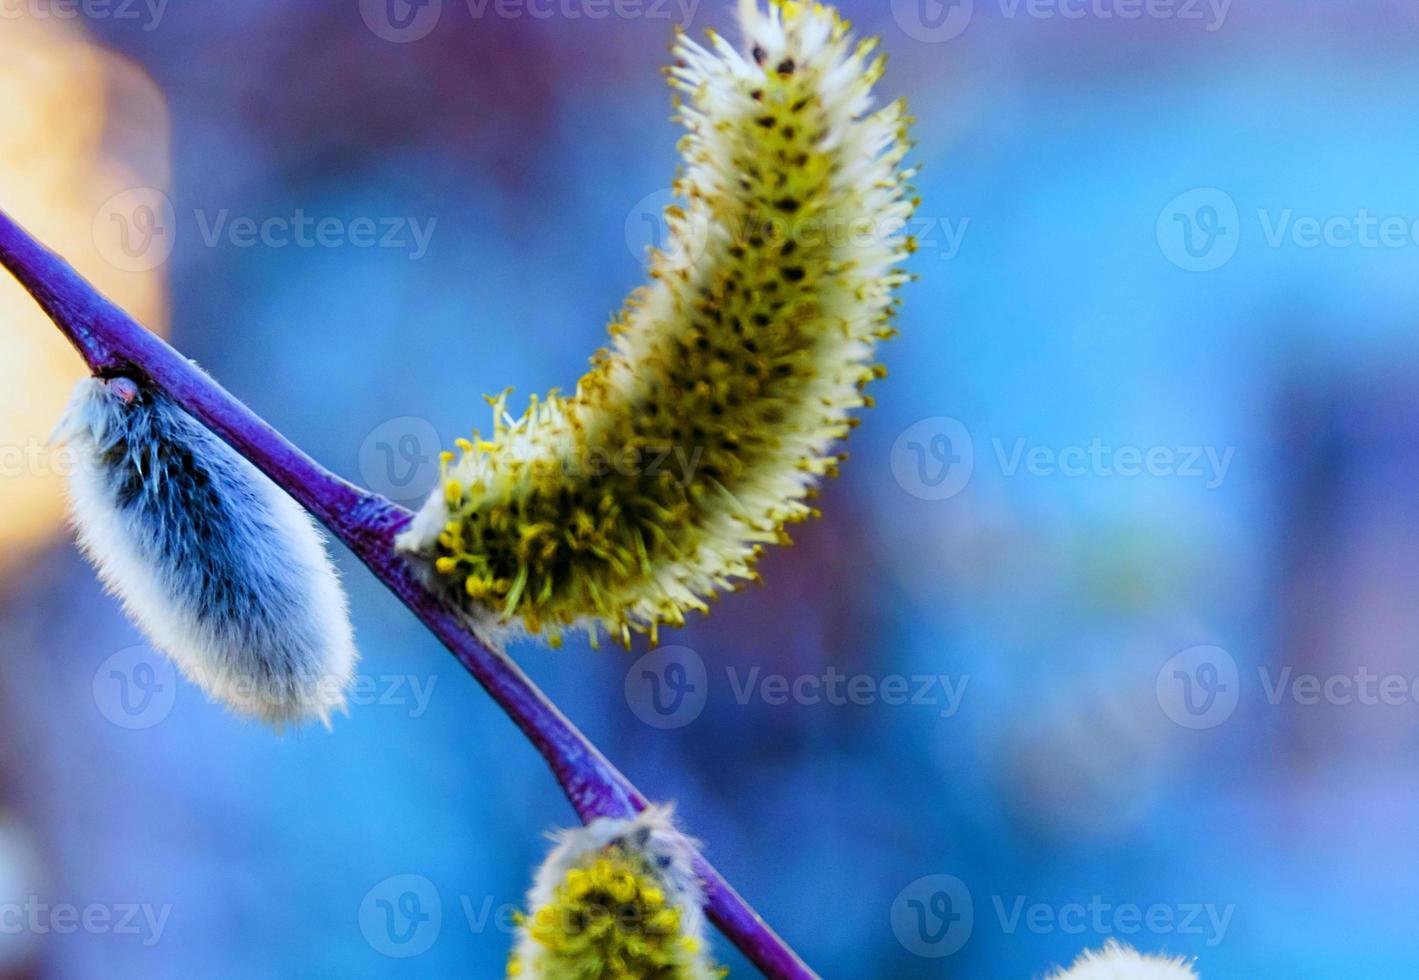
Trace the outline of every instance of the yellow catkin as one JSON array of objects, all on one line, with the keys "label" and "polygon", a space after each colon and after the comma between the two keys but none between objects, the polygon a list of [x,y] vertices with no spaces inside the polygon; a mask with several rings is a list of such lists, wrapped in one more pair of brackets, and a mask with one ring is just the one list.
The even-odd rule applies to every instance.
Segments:
[{"label": "yellow catkin", "polygon": [[837,471],[835,447],[855,422],[849,414],[870,403],[862,389],[883,371],[873,360],[875,342],[890,335],[902,263],[913,247],[905,230],[914,205],[903,165],[908,120],[901,102],[873,109],[871,90],[884,68],[872,42],[856,42],[837,12],[823,5],[773,0],[766,12],[750,1],[742,4],[743,53],[712,33],[707,48],[680,36],[669,77],[678,95],[685,169],[675,188],[683,204],[666,211],[672,234],[666,249],[653,257],[651,284],[633,294],[610,327],[611,340],[569,398],[553,393],[513,419],[504,394],[492,400],[496,420],[490,437],[459,442],[460,458],[444,463],[442,484],[400,541],[485,623],[558,634],[567,626],[603,628],[619,639],[683,621],[718,593],[752,578],[763,545],[787,542],[786,526],[816,514],[807,503],[817,482]]},{"label": "yellow catkin", "polygon": [[540,870],[528,900],[528,912],[518,918],[518,939],[508,963],[508,976],[536,980],[719,980],[725,973],[709,959],[703,935],[702,895],[689,865],[689,854],[671,828],[667,809],[653,808],[633,820],[600,820],[585,828],[565,833]]}]

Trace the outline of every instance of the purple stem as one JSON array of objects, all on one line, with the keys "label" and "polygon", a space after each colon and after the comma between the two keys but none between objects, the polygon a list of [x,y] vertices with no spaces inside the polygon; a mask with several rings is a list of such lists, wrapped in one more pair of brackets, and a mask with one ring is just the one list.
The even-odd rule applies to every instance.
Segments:
[{"label": "purple stem", "polygon": [[[406,510],[329,472],[284,438],[194,364],[103,296],[63,259],[43,246],[0,210],[0,263],[21,282],[98,376],[126,375],[160,388],[286,490],[342,541],[444,644],[531,741],[547,762],[581,820],[631,816],[645,808],[648,799],[573,725],[504,652],[485,645],[469,632],[457,613],[420,583],[393,547],[393,539],[413,516]],[[706,910],[711,920],[769,978],[817,978],[702,856],[696,866],[705,884]]]}]

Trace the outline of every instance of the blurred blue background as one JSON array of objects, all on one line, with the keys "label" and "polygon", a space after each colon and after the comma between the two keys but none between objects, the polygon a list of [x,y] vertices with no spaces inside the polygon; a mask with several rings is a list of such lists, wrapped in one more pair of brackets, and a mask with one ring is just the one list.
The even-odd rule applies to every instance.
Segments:
[{"label": "blurred blue background", "polygon": [[[816,521],[764,563],[764,581],[662,641],[674,651],[519,648],[526,669],[643,790],[677,805],[719,869],[825,977],[1036,977],[1109,939],[1196,958],[1203,978],[1412,976],[1418,879],[1419,395],[1419,180],[1419,2],[848,0],[845,11],[892,56],[883,95],[906,95],[917,118],[921,248],[884,380]],[[10,3],[0,39],[36,25],[94,52],[151,79],[161,110],[109,99],[97,153],[152,177],[163,248],[152,263],[94,239],[112,277],[158,277],[171,339],[294,441],[347,477],[416,504],[438,448],[490,419],[482,396],[514,384],[519,396],[574,384],[653,245],[677,159],[662,68],[675,24],[733,31],[728,2],[450,1],[417,8],[338,0],[56,9]],[[284,738],[232,718],[147,651],[50,513],[0,568],[0,789],[6,809],[0,884],[21,903],[107,910],[107,927],[0,905],[0,951],[10,975],[48,977],[500,976],[516,908],[551,829],[575,819],[537,756],[464,672],[347,553],[340,553],[363,655],[362,688],[347,720]],[[637,679],[671,659],[705,674],[698,695],[675,716],[660,715]],[[301,219],[333,219],[326,243],[245,239],[234,222]],[[412,889],[434,918],[403,944],[373,909]],[[9,448],[44,439],[45,428],[10,414],[0,439]],[[170,161],[152,162],[144,125],[170,140]],[[718,937],[715,951],[740,977],[753,971]],[[57,492],[31,464],[6,477]],[[112,220],[116,187],[82,213]],[[29,149],[5,161],[14,176],[34,166]],[[42,194],[0,206],[40,210]]]}]

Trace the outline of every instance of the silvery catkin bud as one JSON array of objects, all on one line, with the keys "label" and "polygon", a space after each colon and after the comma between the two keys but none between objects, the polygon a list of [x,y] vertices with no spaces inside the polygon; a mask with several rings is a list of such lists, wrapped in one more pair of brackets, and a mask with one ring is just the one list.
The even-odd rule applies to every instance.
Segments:
[{"label": "silvery catkin bud", "polygon": [[764,545],[787,541],[785,525],[809,517],[816,484],[842,460],[833,447],[855,423],[850,413],[871,402],[862,389],[883,370],[872,362],[876,340],[891,336],[895,289],[909,277],[898,267],[915,246],[905,228],[915,205],[903,166],[908,120],[901,102],[874,110],[872,88],[884,69],[871,41],[857,43],[836,11],[820,4],[772,0],[767,11],[742,1],[743,53],[712,33],[709,49],[680,36],[669,78],[681,97],[685,169],[675,188],[684,205],[667,210],[672,239],[653,259],[651,285],[635,293],[611,326],[612,339],[570,398],[552,394],[515,419],[506,413],[506,394],[496,399],[491,437],[460,441],[461,458],[446,453],[443,480],[398,544],[453,595],[485,633],[520,627],[557,637],[564,626],[604,629],[628,643],[631,630],[651,633],[750,578]]},{"label": "silvery catkin bud", "polygon": [[153,645],[171,657],[186,677],[235,710],[277,725],[317,718],[328,725],[331,711],[342,710],[357,658],[343,590],[313,521],[287,494],[163,394],[126,378],[89,379],[79,383],[54,437],[78,454],[69,485],[72,517],[83,553]]}]

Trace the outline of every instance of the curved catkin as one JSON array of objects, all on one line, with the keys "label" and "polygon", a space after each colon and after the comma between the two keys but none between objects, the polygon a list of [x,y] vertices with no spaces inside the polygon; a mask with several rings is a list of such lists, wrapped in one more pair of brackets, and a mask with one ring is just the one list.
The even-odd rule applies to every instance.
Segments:
[{"label": "curved catkin", "polygon": [[725,973],[711,961],[707,945],[702,888],[693,871],[691,845],[674,830],[669,808],[651,807],[633,819],[600,818],[586,827],[563,832],[540,869],[528,896],[528,911],[520,920],[516,945],[509,959],[508,976],[524,980],[621,980],[625,978],[657,978],[661,980],[719,980]]},{"label": "curved catkin", "polygon": [[775,0],[766,12],[747,0],[741,6],[743,53],[712,33],[708,49],[681,36],[669,76],[680,97],[685,169],[675,188],[685,205],[668,209],[671,242],[653,258],[651,285],[635,293],[611,326],[612,338],[570,398],[552,394],[514,420],[498,397],[491,436],[460,442],[461,458],[446,455],[443,481],[399,543],[451,589],[484,628],[516,626],[557,637],[562,626],[605,628],[626,643],[632,630],[654,633],[660,623],[677,625],[717,594],[751,578],[763,545],[788,541],[784,526],[808,517],[815,485],[841,461],[833,447],[853,426],[852,411],[870,403],[862,389],[883,370],[873,364],[874,344],[892,333],[895,288],[908,278],[898,267],[914,246],[904,230],[914,206],[904,168],[907,120],[901,102],[873,109],[871,89],[884,68],[872,42],[856,43],[836,11],[821,5]]},{"label": "curved catkin", "polygon": [[330,712],[343,709],[357,659],[343,591],[312,520],[289,496],[161,393],[121,378],[81,381],[55,434],[78,457],[70,481],[71,508],[82,551],[154,646],[170,656],[186,677],[237,711],[279,726],[316,717],[328,725]]}]

